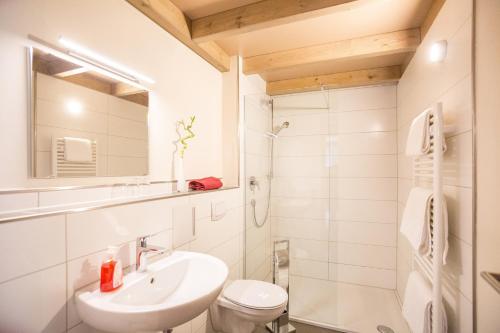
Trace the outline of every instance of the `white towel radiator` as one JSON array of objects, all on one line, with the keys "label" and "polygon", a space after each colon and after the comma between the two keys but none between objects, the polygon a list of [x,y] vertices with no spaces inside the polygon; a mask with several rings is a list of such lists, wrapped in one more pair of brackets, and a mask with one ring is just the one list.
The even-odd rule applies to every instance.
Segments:
[{"label": "white towel radiator", "polygon": [[441,310],[443,306],[442,302],[442,279],[444,242],[443,229],[443,149],[444,129],[442,107],[442,103],[437,103],[429,109],[425,111],[430,113],[431,149],[427,155],[416,157],[413,162],[413,178],[415,186],[432,187],[433,191],[433,202],[431,208],[432,212],[431,231],[431,256],[423,257],[414,251],[414,258],[424,275],[431,281],[433,294],[432,301],[432,333],[447,333],[442,331],[442,314]]}]

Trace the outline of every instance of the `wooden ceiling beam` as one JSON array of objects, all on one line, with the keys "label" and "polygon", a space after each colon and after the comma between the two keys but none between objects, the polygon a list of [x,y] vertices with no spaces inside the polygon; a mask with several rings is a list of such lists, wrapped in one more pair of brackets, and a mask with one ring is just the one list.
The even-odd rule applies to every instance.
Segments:
[{"label": "wooden ceiling beam", "polygon": [[192,20],[192,34],[193,40],[200,42],[204,42],[220,38],[224,38],[229,36],[248,32],[281,24],[289,23],[293,21],[323,15],[339,8],[338,6],[355,1],[355,0],[265,0],[239,7],[204,17]]},{"label": "wooden ceiling beam", "polygon": [[126,0],[129,3],[157,24],[176,38],[220,71],[223,72],[229,71],[230,63],[230,58],[221,47],[214,42],[201,43],[197,43],[192,40],[190,31],[191,26],[191,22],[178,7],[177,7],[169,0]]},{"label": "wooden ceiling beam", "polygon": [[348,87],[372,85],[398,81],[401,76],[401,69],[399,65],[394,66],[338,73],[283,80],[267,82],[267,94],[272,95],[278,95],[302,92],[315,91],[323,89],[344,88]]},{"label": "wooden ceiling beam", "polygon": [[243,71],[246,75],[251,74],[264,73],[270,71],[304,65],[329,61],[341,61],[364,58],[393,54],[405,53],[415,51],[420,42],[420,30],[417,28],[352,39],[295,49],[244,58],[243,63]]},{"label": "wooden ceiling beam", "polygon": [[439,13],[445,2],[445,0],[434,0],[422,24],[421,25],[421,39],[423,39],[429,30],[435,19]]},{"label": "wooden ceiling beam", "polygon": [[[435,19],[446,1],[447,0],[433,0],[433,1],[422,23],[420,28],[421,40],[423,40],[427,34]],[[413,58],[415,53],[413,52],[407,56],[402,65],[402,68],[403,74]]]}]

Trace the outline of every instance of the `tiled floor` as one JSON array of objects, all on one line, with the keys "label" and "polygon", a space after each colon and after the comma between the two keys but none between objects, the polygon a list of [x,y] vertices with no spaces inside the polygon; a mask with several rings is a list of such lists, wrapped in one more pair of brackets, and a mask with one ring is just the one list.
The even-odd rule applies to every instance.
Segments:
[{"label": "tiled floor", "polygon": [[363,333],[378,333],[376,325],[385,325],[392,328],[396,333],[409,333],[409,330],[401,314],[401,310],[394,291],[387,289],[377,288],[330,281],[292,276],[290,288],[290,316],[304,320],[318,323],[345,331],[351,331]]},{"label": "tiled floor", "polygon": [[[323,328],[309,325],[301,323],[295,322],[291,322],[291,324],[295,327],[296,331],[294,332],[299,333],[343,333],[341,332],[340,332]],[[252,333],[270,333],[263,327],[259,327]]]}]

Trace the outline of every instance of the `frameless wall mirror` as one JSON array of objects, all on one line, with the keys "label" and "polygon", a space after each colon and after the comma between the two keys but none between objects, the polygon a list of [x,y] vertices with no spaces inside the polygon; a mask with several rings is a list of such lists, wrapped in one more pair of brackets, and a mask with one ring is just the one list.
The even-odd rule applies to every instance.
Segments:
[{"label": "frameless wall mirror", "polygon": [[148,174],[148,92],[137,85],[126,84],[127,80],[120,80],[116,73],[107,74],[105,70],[97,70],[92,66],[87,67],[69,57],[43,49],[30,48],[31,80],[31,147],[32,159],[31,164],[32,176],[36,178],[60,178],[122,176],[142,176]]}]

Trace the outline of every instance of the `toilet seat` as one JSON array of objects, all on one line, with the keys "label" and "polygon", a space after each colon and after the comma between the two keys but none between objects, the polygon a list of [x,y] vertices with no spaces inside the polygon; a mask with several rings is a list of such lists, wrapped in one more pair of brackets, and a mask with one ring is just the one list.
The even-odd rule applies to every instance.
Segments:
[{"label": "toilet seat", "polygon": [[278,318],[286,309],[288,298],[287,292],[282,288],[278,286],[267,282],[252,280],[236,280],[234,281],[227,281],[226,286],[215,302],[210,307],[210,316],[213,329],[217,332],[230,333],[252,333],[257,325],[266,324]]},{"label": "toilet seat", "polygon": [[288,301],[288,296],[285,290],[279,286],[266,282],[255,280],[235,280],[225,288],[222,295],[224,299],[232,303],[245,308],[257,310],[269,310],[282,307]]}]

